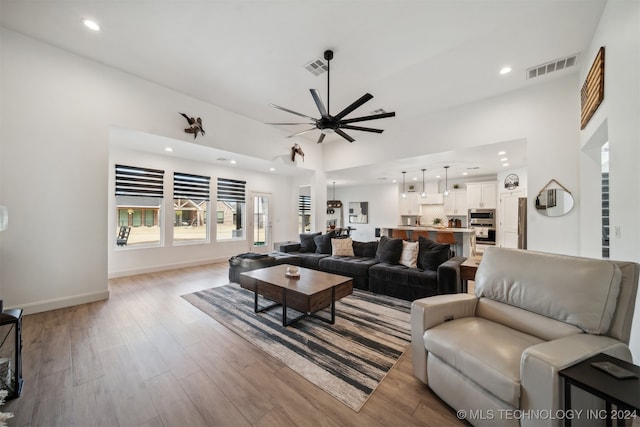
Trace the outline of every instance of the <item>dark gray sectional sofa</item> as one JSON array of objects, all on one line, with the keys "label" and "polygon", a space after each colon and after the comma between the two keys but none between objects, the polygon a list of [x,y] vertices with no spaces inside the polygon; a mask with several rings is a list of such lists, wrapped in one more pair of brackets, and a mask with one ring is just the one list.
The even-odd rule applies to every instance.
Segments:
[{"label": "dark gray sectional sofa", "polygon": [[300,234],[301,242],[281,246],[279,251],[247,261],[234,256],[230,261],[229,280],[240,283],[240,272],[285,263],[346,276],[352,277],[354,287],[360,289],[412,301],[418,298],[441,294],[461,293],[460,264],[467,258],[459,257],[450,257],[449,245],[442,245],[420,236],[417,268],[411,268],[398,263],[402,249],[402,240],[383,237],[380,241],[364,242],[352,241],[353,256],[344,256],[332,255],[331,246],[331,239],[336,237],[329,233],[325,234],[316,233],[312,234]]}]

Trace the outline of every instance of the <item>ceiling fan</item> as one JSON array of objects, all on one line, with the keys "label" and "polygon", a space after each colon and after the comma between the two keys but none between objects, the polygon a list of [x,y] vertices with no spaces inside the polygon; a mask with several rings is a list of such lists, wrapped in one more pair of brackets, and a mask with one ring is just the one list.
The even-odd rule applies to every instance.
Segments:
[{"label": "ceiling fan", "polygon": [[345,117],[368,101],[373,98],[373,95],[367,93],[335,115],[331,115],[329,110],[330,92],[330,62],[333,58],[333,50],[326,50],[324,53],[324,58],[327,62],[327,104],[326,108],[317,89],[310,89],[311,94],[319,111],[321,117],[317,119],[274,104],[269,104],[269,106],[303,117],[311,121],[303,123],[266,123],[273,125],[301,125],[303,124],[314,125],[315,127],[287,136],[290,138],[310,132],[314,130],[319,129],[321,133],[317,143],[322,143],[326,135],[334,132],[350,142],[356,141],[342,129],[381,133],[384,130],[374,128],[357,126],[351,125],[353,123],[396,116],[394,111],[347,119]]}]

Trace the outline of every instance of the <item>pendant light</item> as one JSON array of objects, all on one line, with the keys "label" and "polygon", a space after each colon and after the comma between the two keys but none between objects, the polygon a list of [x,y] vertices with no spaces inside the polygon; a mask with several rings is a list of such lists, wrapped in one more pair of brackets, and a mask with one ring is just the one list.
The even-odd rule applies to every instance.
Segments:
[{"label": "pendant light", "polygon": [[[335,193],[335,181],[333,181],[333,200],[328,200],[327,203],[327,213],[331,214],[335,213],[334,209],[337,208],[342,208],[342,202],[338,200],[336,200]],[[331,210],[331,212],[328,211]]]},{"label": "pendant light", "polygon": [[427,194],[425,188],[425,173],[426,169],[423,168],[422,171],[422,191],[421,196],[422,198],[426,198]]},{"label": "pendant light", "polygon": [[448,170],[449,166],[444,166],[445,170],[445,186],[444,195],[447,196],[449,195],[448,186]]},{"label": "pendant light", "polygon": [[405,189],[405,181],[406,171],[404,171],[402,172],[403,176],[403,181],[402,194],[402,198],[406,198],[407,197]]}]

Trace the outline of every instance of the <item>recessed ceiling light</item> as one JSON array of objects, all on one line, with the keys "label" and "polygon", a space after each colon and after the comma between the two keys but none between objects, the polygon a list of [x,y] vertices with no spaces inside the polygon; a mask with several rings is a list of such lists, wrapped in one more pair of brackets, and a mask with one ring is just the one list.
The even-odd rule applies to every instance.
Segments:
[{"label": "recessed ceiling light", "polygon": [[501,151],[497,153],[497,154],[501,156],[506,154],[506,151]]},{"label": "recessed ceiling light", "polygon": [[468,175],[468,172],[463,172],[462,175],[464,176]]},{"label": "recessed ceiling light", "polygon": [[93,31],[100,31],[100,26],[94,21],[89,19],[85,19],[83,22],[83,23],[85,26]]},{"label": "recessed ceiling light", "polygon": [[417,177],[415,177],[414,176],[413,181],[417,181]]},{"label": "recessed ceiling light", "polygon": [[397,181],[398,180],[394,179],[393,178],[392,183],[396,183]]},{"label": "recessed ceiling light", "polygon": [[440,175],[436,175],[436,178],[441,178],[441,176]]},{"label": "recessed ceiling light", "polygon": [[499,160],[503,162],[504,162],[508,160],[508,158],[506,157],[504,157]]},{"label": "recessed ceiling light", "polygon": [[237,162],[234,160],[230,160],[231,165],[232,164],[236,164]]},{"label": "recessed ceiling light", "polygon": [[509,163],[503,163],[502,166],[505,167],[509,166]]},{"label": "recessed ceiling light", "polygon": [[172,152],[174,151],[173,148],[169,147],[165,147],[165,148],[164,150],[168,152]]},{"label": "recessed ceiling light", "polygon": [[277,170],[273,167],[272,166],[269,170],[273,172],[273,171]]},{"label": "recessed ceiling light", "polygon": [[502,67],[499,72],[502,76],[503,75],[510,73],[512,71],[511,67],[507,66]]}]

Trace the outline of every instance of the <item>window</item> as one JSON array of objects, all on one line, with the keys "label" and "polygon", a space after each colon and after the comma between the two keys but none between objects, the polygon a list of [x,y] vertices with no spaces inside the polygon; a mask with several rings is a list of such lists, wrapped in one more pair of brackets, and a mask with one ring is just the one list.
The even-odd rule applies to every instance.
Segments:
[{"label": "window", "polygon": [[223,178],[218,178],[217,185],[217,231],[216,236],[217,240],[240,239],[244,239],[245,209],[246,205],[245,196],[245,191],[246,181],[242,181]]},{"label": "window", "polygon": [[308,195],[299,195],[299,204],[298,225],[298,229],[300,233],[310,232],[311,212],[311,197]]},{"label": "window", "polygon": [[160,215],[163,198],[163,183],[164,171],[160,170],[119,165],[115,165],[115,190],[117,213],[117,227],[118,235],[122,236],[121,230],[130,226],[130,230],[125,239],[118,238],[118,246],[147,245],[159,245],[161,241]]},{"label": "window", "polygon": [[174,172],[174,242],[203,242],[208,240],[207,225],[207,215],[210,197],[210,177]]}]

